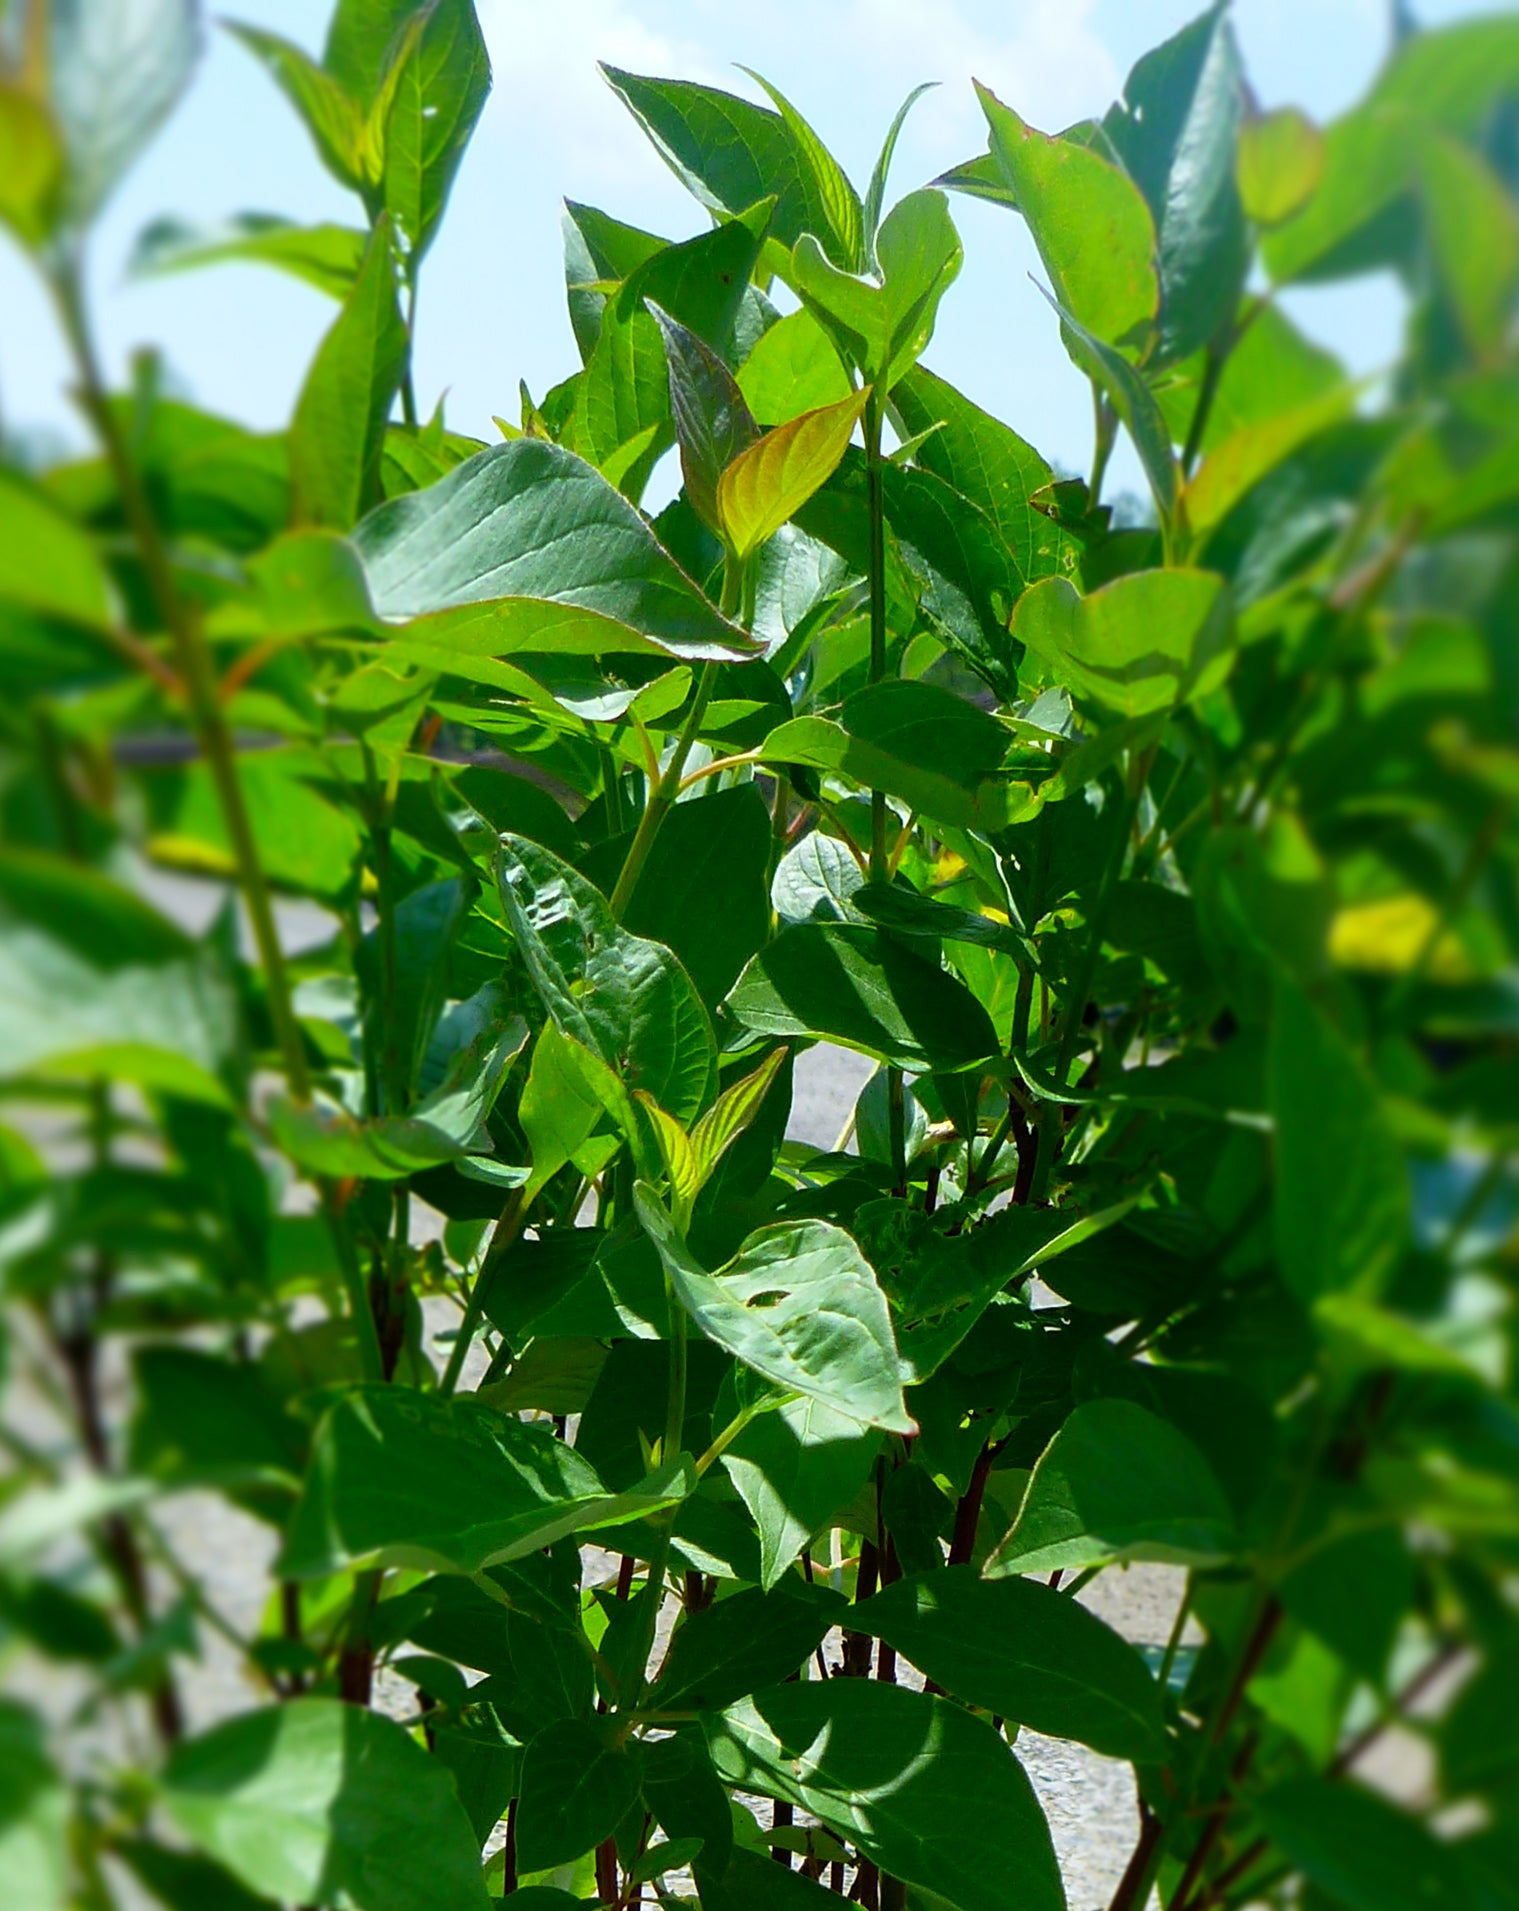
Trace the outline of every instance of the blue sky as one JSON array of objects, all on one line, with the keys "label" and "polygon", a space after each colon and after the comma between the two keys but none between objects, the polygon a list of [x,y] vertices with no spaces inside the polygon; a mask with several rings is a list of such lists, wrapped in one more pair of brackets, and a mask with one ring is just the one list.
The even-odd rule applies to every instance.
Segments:
[{"label": "blue sky", "polygon": [[[497,81],[423,279],[417,369],[424,408],[446,391],[449,423],[490,438],[493,411],[515,418],[519,377],[539,395],[577,364],[563,303],[558,207],[568,196],[676,238],[702,230],[704,220],[597,74],[596,60],[753,91],[735,62],[759,69],[793,99],[861,183],[899,99],[921,79],[942,82],[917,108],[899,148],[892,187],[900,194],[985,145],[972,75],[1049,131],[1108,106],[1134,59],[1197,13],[1202,0],[750,0],[478,0]],[[137,231],[160,212],[208,223],[240,209],[353,220],[355,203],[323,174],[292,114],[244,49],[212,26],[197,86],[112,202],[97,235],[92,276],[106,361],[118,375],[134,345],[160,342],[178,385],[205,406],[269,428],[284,421],[332,306],[320,295],[265,269],[226,266],[155,283],[127,284],[122,265]],[[1088,389],[1064,357],[1050,312],[1028,280],[1038,261],[1015,217],[956,198],[967,264],[944,308],[928,361],[1067,467],[1084,466],[1091,432]],[[1236,0],[1235,17],[1253,87],[1266,106],[1293,102],[1328,119],[1362,92],[1387,47],[1388,0]],[[67,370],[43,299],[15,251],[0,237],[0,406],[9,426],[43,426],[79,437],[66,393]],[[1374,284],[1295,295],[1297,317],[1359,371],[1374,371],[1394,350],[1399,314],[1390,287]],[[235,0],[232,11],[315,47],[327,8],[312,0]],[[1507,7],[1492,0],[1416,0],[1427,24]],[[1114,476],[1133,481],[1127,458]]]}]

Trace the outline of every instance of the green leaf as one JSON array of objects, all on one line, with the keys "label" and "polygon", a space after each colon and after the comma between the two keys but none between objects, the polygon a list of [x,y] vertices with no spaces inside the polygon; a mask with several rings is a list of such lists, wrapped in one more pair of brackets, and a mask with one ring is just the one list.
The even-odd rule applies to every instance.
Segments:
[{"label": "green leaf", "polygon": [[931,337],[938,304],[957,275],[962,259],[961,245],[942,192],[925,190],[909,195],[889,213],[875,241],[881,284],[838,269],[813,234],[804,234],[794,249],[791,265],[794,284],[805,303],[867,383],[887,394],[918,359]]},{"label": "green leaf", "polygon": [[[438,229],[457,170],[489,93],[491,78],[489,59],[472,0],[433,0],[421,12],[421,29],[401,46],[399,71],[385,82],[389,100],[384,125],[383,202],[411,278]],[[342,77],[341,45],[335,30],[328,49],[328,67]],[[391,6],[380,11],[405,20],[409,8]]]},{"label": "green leaf", "polygon": [[1161,296],[1155,265],[1157,238],[1151,213],[1137,184],[1099,152],[1072,139],[1042,135],[978,83],[977,90],[990,127],[991,150],[1030,229],[1063,312],[1109,347],[1141,340],[1157,315]]},{"label": "green leaf", "polygon": [[[820,162],[821,146],[793,112],[790,119],[721,90],[690,82],[640,77],[605,64],[601,72],[636,117],[667,164],[692,194],[714,213],[736,215],[768,196],[776,199],[771,233],[789,249],[805,231],[821,235],[838,249],[838,263],[852,270],[857,255],[845,250],[835,232],[835,218],[847,201],[840,198],[837,168]],[[856,221],[860,217],[857,199],[852,207]]]},{"label": "green leaf", "polygon": [[524,1756],[517,1824],[518,1860],[524,1872],[540,1872],[572,1861],[609,1838],[640,1798],[642,1749],[635,1741],[619,1747],[590,1721],[565,1720],[548,1727],[531,1741]]},{"label": "green leaf", "polygon": [[1423,128],[1411,112],[1372,100],[1326,128],[1321,151],[1321,174],[1317,187],[1299,211],[1265,235],[1260,255],[1270,277],[1275,284],[1338,276],[1342,260],[1347,271],[1362,269],[1357,250],[1410,189]]},{"label": "green leaf", "polygon": [[748,1588],[688,1616],[676,1632],[658,1683],[651,1689],[649,1704],[664,1711],[709,1710],[737,1701],[758,1688],[782,1682],[807,1660],[845,1609],[843,1598],[820,1587],[796,1585],[771,1592]]},{"label": "green leaf", "polygon": [[808,1396],[862,1424],[905,1433],[917,1431],[903,1400],[900,1367],[886,1303],[871,1268],[850,1236],[828,1222],[783,1223],[750,1235],[737,1255],[714,1275],[702,1270],[676,1232],[653,1190],[641,1182],[635,1194],[638,1217],[657,1250],[673,1291],[707,1338],[782,1388]]},{"label": "green leaf", "polygon": [[848,1679],[787,1685],[759,1694],[705,1720],[718,1774],[731,1786],[785,1799],[816,1817],[887,1872],[959,1911],[1002,1911],[1013,1902],[1023,1911],[1063,1911],[1064,1896],[1047,1824],[1023,1769],[997,1733],[945,1699],[881,1683]]},{"label": "green leaf", "polygon": [[247,1891],[225,1868],[202,1856],[149,1843],[139,1839],[120,1839],[112,1849],[141,1885],[169,1911],[266,1911],[268,1900]]},{"label": "green leaf", "polygon": [[1017,698],[1017,650],[1008,640],[1007,612],[1024,584],[996,527],[977,505],[928,470],[903,470],[893,465],[882,472],[886,513],[906,567],[920,586],[920,609],[947,643],[988,682],[1004,704]]},{"label": "green leaf", "polygon": [[36,247],[47,239],[55,224],[65,164],[58,129],[46,105],[19,86],[0,84],[0,219],[24,246]]},{"label": "green leaf", "polygon": [[737,374],[737,387],[760,425],[772,426],[788,422],[799,415],[844,401],[852,390],[850,379],[829,336],[816,318],[804,308],[781,319],[762,334]]},{"label": "green leaf", "polygon": [[299,1479],[303,1456],[301,1430],[261,1368],[251,1363],[236,1363],[194,1348],[165,1345],[138,1348],[133,1359],[133,1392],[137,1405],[130,1427],[127,1464],[131,1473],[176,1483],[293,1486]]},{"label": "green leaf", "polygon": [[71,1899],[69,1884],[69,1797],[48,1758],[41,1723],[30,1710],[11,1698],[0,1698],[0,1870],[16,1905],[30,1911],[64,1911]]},{"label": "green leaf", "polygon": [[366,183],[364,167],[364,116],[357,101],[344,90],[343,86],[296,45],[276,34],[245,23],[228,22],[228,27],[263,66],[297,111],[330,173],[343,185],[362,193]]},{"label": "green leaf", "polygon": [[1228,1501],[1195,1445],[1172,1425],[1128,1400],[1098,1399],[1075,1407],[1037,1462],[1013,1526],[986,1564],[987,1577],[1074,1570],[1118,1560],[1148,1559],[1177,1564],[1212,1564],[1231,1557],[1237,1545]]},{"label": "green leaf", "polygon": [[105,569],[90,540],[42,489],[12,470],[0,470],[0,599],[52,617],[95,628],[108,627],[112,621],[111,589]]},{"label": "green leaf", "polygon": [[857,194],[836,160],[800,113],[773,84],[751,68],[739,67],[765,91],[780,114],[802,168],[825,211],[828,232],[840,258],[850,261],[862,260],[865,247],[864,212]]},{"label": "green leaf", "polygon": [[914,454],[916,463],[961,494],[987,516],[1006,547],[1021,583],[1033,583],[1044,577],[1074,571],[1075,553],[1070,539],[1044,510],[1036,509],[1029,501],[1053,482],[1053,470],[1015,431],[972,403],[948,383],[920,366],[908,374],[894,390],[893,403],[911,435],[927,434]]},{"label": "green leaf", "polygon": [[868,268],[879,269],[879,261],[875,255],[889,173],[901,132],[912,109],[919,99],[932,90],[937,82],[921,83],[911,90],[894,116],[875,164],[863,206],[864,248],[864,263]]},{"label": "green leaf", "polygon": [[1494,168],[1464,144],[1432,132],[1421,139],[1419,161],[1421,189],[1427,209],[1428,240],[1437,271],[1474,358],[1490,361],[1500,352],[1511,324],[1515,291],[1519,288],[1519,209]]},{"label": "green leaf", "polygon": [[1402,1153],[1371,1076],[1335,1029],[1295,983],[1280,973],[1276,982],[1268,1061],[1268,1097],[1275,1124],[1274,1218],[1277,1249],[1283,1280],[1304,1301],[1347,1291],[1375,1299],[1392,1274],[1408,1239],[1409,1191]]},{"label": "green leaf", "polygon": [[836,1911],[837,1894],[796,1871],[776,1863],[770,1855],[740,1848],[734,1850],[726,1867],[717,1876],[708,1876],[699,1857],[696,1865],[704,1911]]},{"label": "green leaf", "polygon": [[584,1172],[596,1172],[616,1149],[616,1138],[594,1137],[609,1113],[616,1117],[618,1110],[610,1107],[596,1072],[606,1068],[594,1054],[550,1023],[543,1029],[534,1048],[530,1071],[520,1099],[518,1117],[531,1152],[532,1174],[525,1186],[530,1200],[569,1162],[578,1161]]},{"label": "green leaf", "polygon": [[1236,178],[1245,217],[1267,229],[1281,224],[1301,210],[1318,189],[1325,167],[1323,134],[1299,109],[1289,107],[1248,119],[1239,130],[1236,163]]},{"label": "green leaf", "polygon": [[55,0],[45,14],[47,97],[65,158],[64,215],[72,224],[88,225],[175,106],[192,73],[201,45],[199,9],[194,0],[148,0],[142,5],[125,0]]},{"label": "green leaf", "polygon": [[[671,949],[709,1009],[715,1011],[747,961],[767,938],[770,925],[767,880],[771,843],[770,815],[756,785],[747,784],[682,801],[666,818],[624,916],[627,929]],[[611,847],[625,851],[631,839],[618,838]]]},{"label": "green leaf", "polygon": [[1130,435],[1146,475],[1163,527],[1172,520],[1176,507],[1178,468],[1165,418],[1146,380],[1122,354],[1088,329],[1057,299],[1051,299],[1063,322],[1063,338],[1071,358],[1107,396]]},{"label": "green leaf", "polygon": [[710,346],[656,305],[651,308],[663,336],[668,369],[670,405],[680,451],[681,466],[687,497],[707,527],[720,536],[722,527],[717,504],[718,483],[727,467],[761,435],[731,372]]},{"label": "green leaf", "polygon": [[852,921],[851,898],[866,881],[859,862],[838,839],[814,829],[784,854],[776,868],[771,887],[771,901],[782,924],[798,924],[816,921]]},{"label": "green leaf", "polygon": [[149,278],[218,263],[263,263],[283,270],[339,300],[347,298],[365,255],[367,235],[353,228],[332,224],[304,226],[275,215],[247,212],[210,227],[196,227],[172,218],[157,218],[138,235],[126,270],[131,278]]},{"label": "green leaf", "polygon": [[556,1026],[600,1059],[629,1091],[639,1087],[681,1123],[690,1123],[710,1101],[716,1080],[716,1051],[710,1018],[685,971],[667,947],[634,935],[615,921],[604,898],[580,875],[547,850],[523,837],[502,836],[497,873],[507,916],[535,986]]},{"label": "green leaf", "polygon": [[931,683],[894,679],[858,690],[844,702],[837,719],[803,716],[772,730],[763,745],[766,762],[803,765],[844,773],[863,788],[880,788],[937,821],[990,833],[1023,808],[1024,792],[998,775],[1012,739],[998,721],[965,698]]},{"label": "green leaf", "polygon": [[1415,1818],[1356,1786],[1303,1777],[1275,1787],[1256,1806],[1264,1829],[1284,1858],[1347,1911],[1469,1911],[1471,1901],[1455,1853]]},{"label": "green leaf", "polygon": [[689,1725],[662,1739],[644,1741],[644,1800],[656,1823],[673,1839],[700,1838],[702,1847],[698,1860],[705,1878],[724,1875],[733,1852],[733,1816],[728,1796],[717,1779],[703,1734]]},{"label": "green leaf", "polygon": [[735,217],[692,239],[660,248],[627,272],[616,300],[616,310],[625,317],[656,304],[726,359],[734,348],[734,334],[770,222],[773,202],[765,197]]},{"label": "green leaf", "polygon": [[[654,537],[642,515],[591,467],[555,445],[525,437],[482,452],[424,491],[392,500],[367,516],[354,535],[376,611],[392,623],[452,612],[406,633],[412,645],[504,656],[512,651],[654,649],[689,657],[740,658],[754,647],[717,612]],[[460,654],[454,667],[467,675],[467,659]]]},{"label": "green leaf", "polygon": [[1111,1757],[1142,1763],[1163,1761],[1168,1745],[1159,1690],[1136,1650],[1078,1602],[1048,1586],[1020,1578],[982,1580],[967,1566],[905,1576],[851,1612],[850,1626],[884,1639],[943,1690],[971,1705],[1053,1737],[1073,1739]]},{"label": "green leaf", "polygon": [[562,217],[567,295],[572,326],[583,363],[588,363],[595,349],[602,315],[609,297],[608,285],[626,281],[641,265],[666,248],[665,240],[619,221],[596,208],[567,199]]},{"label": "green leaf", "polygon": [[446,1770],[393,1721],[367,1709],[328,1699],[302,1698],[239,1716],[176,1748],[163,1777],[163,1806],[182,1833],[250,1889],[272,1899],[345,1911],[407,1911],[424,1901],[442,1911],[485,1911],[488,1900],[481,1880],[476,1840]]},{"label": "green leaf", "polygon": [[995,1053],[999,1044],[986,1011],[957,978],[905,949],[884,932],[841,924],[809,923],[789,928],[749,963],[728,999],[729,1010],[744,1026],[760,1034],[830,1040],[875,1056],[880,1061],[914,1071],[964,1068]]},{"label": "green leaf", "polygon": [[1519,1766],[1519,1645],[1510,1639],[1490,1654],[1469,1682],[1462,1687],[1440,1727],[1441,1771],[1445,1789],[1452,1796],[1498,1788]]},{"label": "green leaf", "polygon": [[728,1150],[753,1123],[770,1088],[786,1059],[786,1051],[777,1048],[754,1071],[731,1084],[696,1124],[691,1133],[691,1141],[696,1167],[702,1183],[709,1179]]},{"label": "green leaf", "polygon": [[860,1493],[870,1476],[880,1444],[879,1434],[805,1395],[757,1417],[742,1431],[722,1457],[722,1464],[751,1517],[760,1539],[762,1585],[769,1590],[783,1578],[809,1541]]},{"label": "green leaf", "polygon": [[1014,638],[1040,657],[1052,679],[1065,685],[1079,699],[1130,720],[1167,710],[1209,694],[1223,683],[1233,665],[1235,637],[1232,602],[1224,579],[1206,571],[1172,570],[1133,573],[1083,598],[1066,579],[1047,579],[1020,599],[1011,627]]},{"label": "green leaf", "polygon": [[119,1078],[219,1107],[228,1105],[227,1076],[237,1048],[237,1018],[231,987],[220,962],[132,893],[87,868],[32,852],[10,851],[0,858],[0,1053],[7,1076],[40,1074],[71,1079]]},{"label": "green leaf", "polygon": [[763,435],[726,466],[717,484],[716,511],[722,536],[738,560],[743,561],[787,523],[838,467],[862,413],[869,393],[861,391],[838,403],[799,416]]},{"label": "green leaf", "polygon": [[339,315],[320,345],[298,400],[290,437],[292,512],[295,523],[347,530],[380,495],[379,476],[386,424],[406,363],[407,335],[398,304],[388,222],[382,219],[375,227],[363,261]]},{"label": "green leaf", "polygon": [[1236,142],[1246,100],[1238,49],[1227,6],[1219,3],[1141,60],[1127,79],[1123,102],[1108,112],[1102,128],[1150,207],[1158,240],[1156,261],[1161,285],[1159,361],[1178,361],[1216,338],[1232,319],[1243,285],[1249,249],[1235,173]]},{"label": "green leaf", "polygon": [[306,1485],[290,1526],[279,1569],[287,1578],[311,1578],[356,1566],[387,1565],[472,1574],[540,1550],[568,1534],[638,1519],[679,1501],[689,1482],[677,1466],[622,1495],[609,1494],[590,1465],[543,1426],[526,1424],[470,1398],[432,1398],[403,1389],[369,1388],[352,1393],[331,1408],[318,1429]]}]

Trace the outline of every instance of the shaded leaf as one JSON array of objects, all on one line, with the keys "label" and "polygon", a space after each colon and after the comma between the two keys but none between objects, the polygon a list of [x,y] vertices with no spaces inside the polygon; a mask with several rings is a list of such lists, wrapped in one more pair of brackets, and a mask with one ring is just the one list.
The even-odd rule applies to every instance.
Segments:
[{"label": "shaded leaf", "polygon": [[328,1699],[303,1698],[242,1715],[176,1748],[163,1778],[163,1804],[178,1829],[252,1891],[284,1901],[354,1911],[407,1911],[423,1900],[445,1911],[483,1911],[488,1901],[481,1881],[476,1840],[446,1770],[393,1721],[369,1710]]},{"label": "shaded leaf", "polygon": [[1236,1542],[1230,1505],[1199,1451],[1174,1427],[1129,1400],[1101,1399],[1075,1407],[1036,1464],[1014,1525],[986,1563],[987,1577],[1080,1569],[1118,1559],[1146,1559],[1187,1564],[1213,1564],[1232,1555]]},{"label": "shaded leaf", "polygon": [[1024,1771],[997,1733],[948,1701],[891,1685],[848,1679],[789,1685],[761,1693],[705,1720],[718,1772],[728,1784],[788,1800],[816,1817],[886,1871],[961,1911],[1004,1911],[1010,1900],[1029,1911],[1057,1911],[1065,1900],[1047,1825]]},{"label": "shaded leaf", "polygon": [[1167,1744],[1159,1690],[1135,1649],[1074,1599],[1029,1579],[980,1580],[968,1566],[907,1575],[853,1610],[850,1625],[884,1639],[938,1685],[966,1703],[1053,1737],[1073,1739],[1109,1756],[1150,1764],[1164,1758]]}]

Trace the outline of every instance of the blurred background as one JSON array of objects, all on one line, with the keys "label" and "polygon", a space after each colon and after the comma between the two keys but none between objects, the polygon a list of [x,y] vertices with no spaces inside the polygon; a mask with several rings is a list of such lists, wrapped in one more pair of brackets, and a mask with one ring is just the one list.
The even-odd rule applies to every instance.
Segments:
[{"label": "blurred background", "polygon": [[[672,239],[700,230],[700,214],[597,72],[597,61],[761,95],[735,62],[757,69],[789,96],[862,185],[896,106],[922,80],[941,82],[914,110],[897,152],[894,197],[984,148],[986,130],[970,84],[974,76],[1047,132],[1107,109],[1134,60],[1194,17],[1197,0],[759,0],[480,0],[496,81],[427,269],[416,376],[423,411],[445,398],[450,427],[493,440],[492,413],[517,419],[519,378],[538,396],[576,367],[559,269],[561,201],[585,201]],[[136,236],[160,214],[207,226],[243,210],[351,220],[352,200],[325,174],[274,86],[246,49],[213,24],[196,86],[109,208],[94,249],[95,310],[113,378],[139,342],[160,341],[171,380],[203,406],[266,429],[284,424],[332,305],[321,293],[262,266],[229,265],[146,282],[128,275]],[[959,295],[948,301],[928,362],[1063,466],[1082,465],[1090,447],[1090,396],[1029,278],[1039,262],[1022,221],[959,196],[953,206],[967,252]],[[1245,66],[1265,108],[1291,103],[1324,121],[1355,100],[1385,57],[1400,16],[1432,26],[1513,6],[1476,0],[1234,0]],[[10,434],[41,434],[55,446],[83,441],[52,316],[33,275],[0,234],[0,419]],[[1359,375],[1373,377],[1395,355],[1404,309],[1391,274],[1284,295],[1287,311]],[[233,0],[237,15],[317,49],[325,10],[303,0]],[[1143,488],[1126,442],[1113,465],[1114,488]],[[657,477],[648,498],[655,509],[675,486]]]}]

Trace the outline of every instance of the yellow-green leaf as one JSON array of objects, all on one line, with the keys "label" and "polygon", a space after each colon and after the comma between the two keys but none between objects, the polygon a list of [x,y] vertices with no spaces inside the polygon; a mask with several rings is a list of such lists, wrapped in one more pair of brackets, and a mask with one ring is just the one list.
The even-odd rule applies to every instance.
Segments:
[{"label": "yellow-green leaf", "polygon": [[53,222],[62,175],[62,154],[55,124],[45,106],[20,88],[0,85],[0,220],[11,228],[23,244],[35,246],[47,237]]},{"label": "yellow-green leaf", "polygon": [[837,403],[807,413],[767,433],[729,465],[718,483],[717,505],[724,538],[740,561],[747,557],[783,526],[827,480],[840,463],[869,394],[866,388]]},{"label": "yellow-green leaf", "polygon": [[1263,228],[1278,225],[1303,208],[1317,189],[1324,172],[1324,139],[1319,129],[1298,108],[1286,108],[1246,122],[1239,134],[1236,167],[1237,181],[1245,215]]}]

